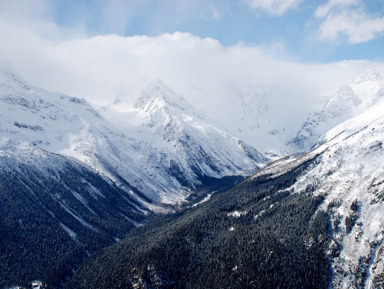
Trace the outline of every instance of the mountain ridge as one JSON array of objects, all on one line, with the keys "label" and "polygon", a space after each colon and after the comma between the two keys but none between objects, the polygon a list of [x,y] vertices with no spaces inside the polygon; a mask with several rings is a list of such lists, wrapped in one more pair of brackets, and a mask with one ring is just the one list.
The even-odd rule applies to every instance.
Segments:
[{"label": "mountain ridge", "polygon": [[155,219],[145,227],[133,231],[120,243],[99,252],[87,260],[74,278],[68,283],[67,288],[86,288],[90,286],[123,288],[132,287],[155,288],[278,288],[379,288],[383,286],[384,264],[382,260],[384,249],[384,154],[383,150],[384,134],[384,100],[360,114],[340,124],[325,135],[323,143],[313,150],[300,155],[288,156],[269,164],[230,190],[213,196],[208,200],[173,217]]},{"label": "mountain ridge", "polygon": [[[151,98],[158,99],[156,93],[160,93],[163,99],[169,101],[160,107],[153,107],[151,112],[137,106],[136,110],[140,115],[128,115],[143,120],[141,124],[126,131],[121,127],[115,127],[105,119],[84,100],[79,99],[60,94],[53,94],[33,87],[22,81],[9,69],[3,69],[6,86],[2,86],[1,100],[4,104],[2,118],[6,120],[3,125],[3,133],[9,137],[2,138],[3,149],[12,148],[16,139],[24,142],[23,137],[27,137],[31,148],[36,147],[77,159],[117,181],[121,177],[148,196],[158,202],[163,202],[156,191],[165,191],[161,194],[167,194],[171,197],[167,202],[178,202],[179,191],[186,187],[200,184],[198,178],[206,176],[219,178],[231,174],[239,174],[243,169],[248,170],[256,169],[266,159],[255,150],[244,151],[245,144],[239,145],[240,141],[206,123],[204,117],[200,117],[194,108],[164,84],[158,81],[152,84],[142,95],[142,99],[148,101],[147,106],[151,103]],[[204,155],[215,156],[215,162],[223,159],[227,167],[226,171],[220,172],[196,165],[197,160],[191,149],[183,149],[198,131],[197,126],[201,129],[209,128],[210,134],[202,134],[193,140],[196,146],[205,147],[198,158],[201,164],[205,164]],[[182,170],[186,172],[181,185],[175,176],[168,176],[170,166],[180,165],[183,161]],[[228,148],[224,154],[216,147],[212,148],[205,145],[211,136],[221,140],[221,149]],[[199,175],[190,168],[187,163],[195,158],[194,164]],[[161,130],[152,132],[149,126],[156,126]],[[178,146],[178,150],[172,152],[171,143]],[[229,162],[229,158],[237,159],[237,163]],[[150,120],[152,124],[146,122],[145,118]],[[184,198],[185,192],[179,196]],[[11,116],[10,111],[14,112]]]},{"label": "mountain ridge", "polygon": [[[10,286],[21,280],[20,286],[31,280],[43,280],[53,287],[59,288],[70,279],[67,288],[187,288],[208,287],[212,288],[343,287],[355,288],[384,286],[384,254],[384,163],[383,159],[384,125],[384,69],[371,70],[330,97],[321,111],[310,116],[292,146],[303,153],[286,156],[266,165],[267,159],[255,149],[218,126],[160,80],[156,81],[143,90],[133,109],[123,109],[115,115],[115,123],[108,118],[108,111],[97,111],[85,100],[42,90],[26,83],[5,66],[0,73],[0,227],[5,236],[0,245],[0,286]],[[87,259],[74,279],[72,274]],[[246,175],[257,172],[238,184]]]},{"label": "mountain ridge", "polygon": [[303,124],[301,128],[294,137],[287,142],[287,146],[294,152],[304,151],[315,147],[319,137],[335,126],[350,118],[356,116],[380,102],[384,95],[384,67],[377,67],[359,75],[353,82],[342,87],[334,94],[327,99],[321,110],[310,114],[307,119]]},{"label": "mountain ridge", "polygon": [[[159,83],[147,89],[167,94],[164,99],[177,101],[166,103],[167,111],[162,111],[155,107],[151,110],[143,111],[139,107],[131,114],[133,125],[126,128],[112,124],[83,99],[46,91],[28,84],[6,65],[0,72],[0,226],[3,236],[0,246],[0,287],[8,287],[17,284],[25,286],[32,280],[41,280],[55,288],[61,288],[91,253],[120,241],[128,231],[142,225],[150,215],[172,212],[204,195],[209,188],[226,186],[245,177],[251,171],[257,170],[267,159],[256,150],[209,124],[180,97],[176,98],[171,90]],[[159,122],[155,122],[156,127],[147,125],[145,117],[158,112]]]}]

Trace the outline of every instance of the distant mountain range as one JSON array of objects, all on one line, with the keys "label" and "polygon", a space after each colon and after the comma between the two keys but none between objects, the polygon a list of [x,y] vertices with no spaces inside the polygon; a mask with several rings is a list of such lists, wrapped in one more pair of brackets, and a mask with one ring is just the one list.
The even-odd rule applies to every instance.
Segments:
[{"label": "distant mountain range", "polygon": [[296,156],[288,156],[271,163],[244,181],[228,191],[214,195],[207,201],[174,216],[155,218],[145,226],[131,231],[123,241],[92,256],[86,261],[76,276],[67,284],[67,288],[283,288],[382,288],[384,284],[384,149],[384,100],[378,101],[376,105],[357,116],[344,122],[325,134],[320,145],[315,150]]},{"label": "distant mountain range", "polygon": [[296,152],[308,150],[318,143],[321,136],[338,124],[346,120],[363,112],[367,109],[374,106],[384,98],[384,68],[374,68],[361,75],[353,82],[340,88],[337,92],[328,99],[321,110],[310,114],[295,137],[289,140],[287,144],[290,148],[291,152]]},{"label": "distant mountain range", "polygon": [[32,280],[40,280],[50,288],[202,288],[377,288],[383,287],[384,199],[384,68],[377,68],[369,71],[354,82],[341,88],[329,98],[320,111],[310,114],[296,135],[279,126],[272,132],[262,116],[269,108],[261,91],[257,91],[244,98],[244,132],[264,131],[263,152],[270,138],[272,146],[280,142],[279,153],[289,152],[293,155],[274,155],[272,150],[267,157],[200,112],[160,80],[154,81],[140,94],[132,107],[119,107],[118,100],[112,109],[105,107],[95,109],[85,100],[58,93],[48,92],[26,83],[8,65],[0,64],[0,231],[0,287],[21,286],[27,288]]},{"label": "distant mountain range", "polygon": [[[1,192],[0,199],[3,235],[1,248],[5,250],[0,268],[0,286],[11,286],[14,282],[38,279],[48,280],[50,284],[64,281],[89,253],[120,240],[127,231],[141,224],[150,212],[170,212],[194,197],[199,197],[199,191],[215,184],[225,177],[240,181],[268,160],[256,150],[239,139],[215,127],[213,122],[198,114],[193,107],[160,81],[155,82],[144,91],[132,111],[125,113],[126,121],[131,122],[127,127],[114,125],[106,120],[84,100],[61,94],[48,92],[30,85],[24,81],[8,66],[2,65],[0,69],[0,161]],[[50,253],[43,250],[51,243],[61,244]],[[48,243],[41,243],[42,238]]]}]

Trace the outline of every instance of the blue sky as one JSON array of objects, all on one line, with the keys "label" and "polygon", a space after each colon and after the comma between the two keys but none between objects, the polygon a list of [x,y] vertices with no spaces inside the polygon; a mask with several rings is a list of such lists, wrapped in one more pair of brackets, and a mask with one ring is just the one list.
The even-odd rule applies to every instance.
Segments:
[{"label": "blue sky", "polygon": [[271,114],[279,115],[278,120],[283,124],[296,120],[296,125],[300,126],[309,113],[321,108],[325,99],[331,96],[341,87],[373,67],[384,66],[384,0],[214,0],[0,0],[0,62],[4,58],[23,79],[32,84],[45,89],[84,98],[97,107],[109,107],[118,103],[120,109],[131,109],[139,94],[153,80],[160,79],[199,109],[221,123],[233,124],[241,119],[244,110],[243,101],[253,103],[255,112],[259,110],[259,102],[266,100]]},{"label": "blue sky", "polygon": [[156,36],[166,33],[187,32],[203,38],[208,37],[214,38],[227,47],[240,43],[251,46],[257,46],[276,54],[277,57],[308,63],[324,63],[334,61],[364,59],[375,61],[383,61],[384,35],[384,0],[215,0],[0,0],[0,20],[5,18],[11,21],[28,26],[33,22],[44,22],[57,26],[56,32],[76,35],[80,33],[87,36],[114,34],[125,36],[143,35]]},{"label": "blue sky", "polygon": [[325,62],[355,59],[383,60],[384,42],[384,0],[363,1],[359,0],[216,0],[106,0],[53,0],[46,3],[48,7],[39,16],[48,19],[62,27],[81,30],[89,36],[111,34],[126,36],[141,35],[156,36],[164,33],[187,32],[203,38],[210,37],[219,40],[222,45],[229,46],[240,43],[259,46],[278,54],[283,58],[289,58],[304,62]]},{"label": "blue sky", "polygon": [[[239,87],[251,73],[255,79],[248,79],[249,84],[262,78],[263,86],[275,87],[275,80],[301,88],[303,76],[311,75],[310,83],[318,83],[318,68],[313,69],[313,65],[325,65],[328,73],[321,73],[325,88],[338,86],[369,67],[380,65],[384,62],[384,0],[160,0],[0,0],[0,57],[7,59],[22,76],[32,83],[50,90],[62,91],[79,96],[83,94],[93,95],[89,89],[105,83],[119,85],[130,75],[143,79],[162,78],[174,86],[187,85],[200,88],[208,77],[216,76],[224,91],[228,78],[233,78]],[[342,64],[346,60],[352,60],[351,68]],[[195,74],[195,79],[191,85],[191,74]],[[206,74],[205,80],[199,77]],[[217,91],[213,84],[212,91]],[[188,89],[179,87],[180,91]]]}]

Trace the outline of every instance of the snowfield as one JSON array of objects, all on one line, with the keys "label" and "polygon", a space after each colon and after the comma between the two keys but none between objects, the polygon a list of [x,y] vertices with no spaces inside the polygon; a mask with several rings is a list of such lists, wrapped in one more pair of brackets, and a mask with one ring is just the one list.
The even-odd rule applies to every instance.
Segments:
[{"label": "snowfield", "polygon": [[[332,269],[331,288],[383,288],[384,282],[384,68],[371,69],[354,82],[342,88],[328,99],[322,110],[309,116],[295,137],[284,143],[292,132],[283,128],[269,131],[263,141],[263,152],[268,139],[272,141],[270,155],[274,160],[280,153],[290,151],[298,154],[284,157],[266,165],[269,159],[198,111],[182,97],[161,81],[155,81],[142,91],[135,104],[129,108],[116,103],[97,111],[85,100],[47,91],[31,86],[19,77],[7,65],[0,65],[0,156],[3,170],[26,174],[18,164],[26,164],[27,169],[60,182],[85,210],[87,214],[82,215],[64,201],[58,193],[52,192],[51,196],[70,217],[81,224],[81,228],[100,233],[84,216],[98,215],[89,204],[90,200],[103,202],[106,191],[101,191],[83,178],[83,184],[91,196],[87,199],[66,185],[57,172],[66,164],[81,172],[85,167],[102,178],[105,182],[123,190],[123,196],[136,212],[144,215],[151,211],[158,213],[169,212],[185,202],[190,194],[208,183],[227,176],[247,176],[253,173],[252,179],[262,176],[274,177],[281,176],[309,160],[316,159],[287,191],[294,193],[313,191],[315,196],[321,196],[325,198],[318,210],[327,212],[330,217],[329,232],[331,236],[328,253]],[[265,133],[261,116],[268,113],[262,96],[258,104],[252,104],[260,115],[255,124],[247,123],[246,132]],[[78,242],[79,232],[57,219],[59,225],[73,241]],[[232,208],[225,216],[232,220],[238,220],[248,215],[249,211]],[[214,191],[190,207],[203,207],[215,198]],[[261,218],[271,209],[277,207],[276,203],[252,215],[254,220]],[[120,214],[135,226],[140,226],[139,220],[130,219],[128,215]],[[231,226],[228,231],[236,231],[239,227]],[[56,215],[49,210],[49,214],[56,221]],[[244,105],[245,114],[251,114],[254,110],[248,111]],[[18,219],[21,227],[24,220]],[[37,194],[30,188],[31,195]]]},{"label": "snowfield", "polygon": [[328,254],[331,260],[333,272],[332,287],[337,288],[377,288],[383,281],[384,268],[382,260],[384,256],[384,154],[383,146],[384,140],[384,100],[360,115],[344,122],[328,132],[321,137],[322,145],[307,154],[284,158],[269,165],[253,176],[267,175],[277,176],[316,156],[318,160],[290,189],[295,193],[304,192],[310,187],[315,187],[315,194],[324,196],[325,200],[319,210],[327,211],[331,217],[331,229],[332,240]]},{"label": "snowfield", "polygon": [[304,151],[318,145],[318,138],[323,134],[332,129],[337,125],[349,119],[362,113],[368,109],[373,107],[379,103],[384,97],[384,67],[378,67],[369,70],[358,77],[351,83],[342,87],[334,94],[329,97],[321,110],[310,114],[294,138],[290,139],[287,144],[291,152],[295,152]]},{"label": "snowfield", "polygon": [[215,123],[199,113],[181,97],[160,81],[155,81],[142,93],[133,109],[116,112],[104,111],[105,118],[90,106],[85,100],[71,97],[66,95],[48,92],[30,85],[22,80],[7,65],[1,65],[0,70],[0,154],[13,156],[35,154],[40,150],[74,159],[90,167],[97,172],[109,178],[130,192],[139,191],[149,198],[151,202],[134,193],[136,199],[151,210],[160,211],[163,204],[175,205],[184,201],[191,191],[201,185],[204,178],[220,178],[231,175],[250,174],[268,160],[256,150],[239,139],[218,128]]}]

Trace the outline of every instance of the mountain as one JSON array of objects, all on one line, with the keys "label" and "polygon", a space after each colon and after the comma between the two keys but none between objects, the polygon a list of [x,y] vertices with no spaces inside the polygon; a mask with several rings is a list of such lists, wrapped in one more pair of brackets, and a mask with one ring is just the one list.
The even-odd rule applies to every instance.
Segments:
[{"label": "mountain", "polygon": [[380,288],[384,286],[383,250],[384,246],[384,154],[383,150],[384,132],[384,101],[378,101],[375,105],[361,114],[342,123],[325,134],[319,147],[307,153],[285,157],[270,164],[228,191],[211,195],[210,199],[175,215],[155,218],[149,221],[147,225],[133,230],[120,243],[100,251],[88,258],[74,278],[67,284],[67,288],[287,288]]},{"label": "mountain", "polygon": [[78,162],[40,150],[36,150],[32,152],[16,156],[0,152],[0,225],[2,237],[0,241],[1,258],[0,265],[0,286],[22,285],[26,286],[32,280],[43,280],[53,287],[60,286],[63,281],[70,277],[87,256],[93,252],[118,241],[124,237],[126,232],[134,228],[144,221],[147,208],[143,207],[137,200],[110,180],[104,177]]},{"label": "mountain", "polygon": [[[100,111],[110,122],[128,132],[131,137],[135,139],[137,144],[135,150],[137,155],[132,158],[137,161],[137,167],[143,167],[145,174],[158,181],[156,195],[160,202],[169,204],[182,202],[190,193],[191,189],[195,190],[227,176],[239,176],[246,175],[259,168],[268,160],[258,151],[241,140],[231,135],[206,116],[200,113],[190,104],[161,81],[157,80],[149,84],[132,107],[125,107],[119,102],[111,107],[104,108]],[[138,188],[143,184],[139,183],[134,185]]]},{"label": "mountain", "polygon": [[135,104],[135,108],[143,117],[143,125],[152,135],[156,137],[156,141],[151,142],[162,155],[171,155],[165,161],[170,164],[177,164],[178,167],[172,167],[178,174],[181,183],[192,183],[205,177],[212,177],[219,178],[230,175],[235,175],[245,171],[251,171],[267,161],[265,157],[252,147],[221,129],[205,116],[199,113],[180,96],[175,93],[161,81],[156,81],[147,88]]},{"label": "mountain", "polygon": [[[329,246],[329,254],[332,260],[333,278],[332,283],[335,288],[361,288],[365,286],[369,288],[379,288],[383,286],[384,267],[382,262],[383,256],[383,237],[384,216],[383,212],[384,174],[383,142],[384,138],[384,102],[381,101],[362,114],[343,123],[325,134],[322,140],[328,142],[314,152],[319,152],[323,150],[321,163],[317,166],[297,184],[298,190],[310,182],[317,184],[316,194],[324,195],[326,200],[321,209],[329,213],[332,224],[332,240]],[[319,180],[318,176],[323,176]]]},{"label": "mountain", "polygon": [[321,110],[310,114],[294,138],[289,140],[287,144],[291,149],[292,152],[301,152],[309,149],[317,143],[320,136],[337,125],[350,118],[359,114],[378,103],[384,96],[384,67],[379,67],[370,70],[362,74],[353,82],[340,88],[337,92],[328,99]]},{"label": "mountain", "polygon": [[128,112],[127,126],[114,124],[107,120],[84,100],[57,93],[48,92],[30,85],[19,77],[9,66],[1,64],[0,71],[0,227],[2,234],[1,243],[0,286],[26,285],[32,280],[42,280],[52,287],[61,287],[88,255],[104,247],[120,241],[127,232],[140,225],[153,213],[161,213],[173,211],[180,205],[200,196],[200,191],[232,185],[260,167],[267,159],[250,146],[217,128],[197,112],[185,101],[160,82],[155,82],[144,91],[134,110]]},{"label": "mountain", "polygon": [[[156,203],[176,203],[183,200],[191,188],[201,185],[204,178],[219,178],[230,175],[237,175],[258,169],[267,159],[254,149],[238,139],[215,127],[213,123],[206,120],[195,111],[192,106],[159,81],[154,83],[144,92],[133,110],[124,116],[130,123],[125,126],[117,127],[106,120],[84,100],[60,94],[50,93],[28,85],[7,68],[2,69],[2,94],[1,98],[2,136],[1,148],[5,151],[29,148],[40,148],[49,152],[76,159],[122,185],[130,184],[127,189],[134,187]],[[139,202],[147,203],[146,199],[138,195]]]},{"label": "mountain", "polygon": [[[123,238],[126,232],[143,222],[149,207],[142,204],[152,201],[122,179],[118,180],[118,175],[97,169],[102,153],[101,149],[106,141],[106,137],[110,132],[102,133],[104,121],[97,112],[83,100],[60,94],[50,93],[31,86],[22,80],[8,66],[0,66],[0,212],[1,218],[0,227],[2,234],[1,242],[0,287],[9,286],[17,284],[26,286],[31,280],[42,279],[53,286],[58,286],[67,279],[89,254],[105,246],[110,245]],[[98,145],[101,154],[95,152]]]},{"label": "mountain", "polygon": [[[0,149],[3,154],[13,156],[26,155],[41,150],[48,155],[60,155],[69,159],[78,161],[96,172],[109,178],[121,186],[126,186],[126,191],[134,188],[128,184],[127,179],[133,182],[139,179],[143,181],[144,176],[137,176],[139,168],[133,168],[131,159],[128,153],[122,153],[122,148],[133,147],[135,143],[133,139],[113,127],[106,121],[84,100],[61,94],[48,92],[32,86],[25,82],[7,66],[2,66],[0,72],[0,113],[2,122],[0,128]],[[139,194],[134,196],[140,202],[145,203],[146,198]]]}]

